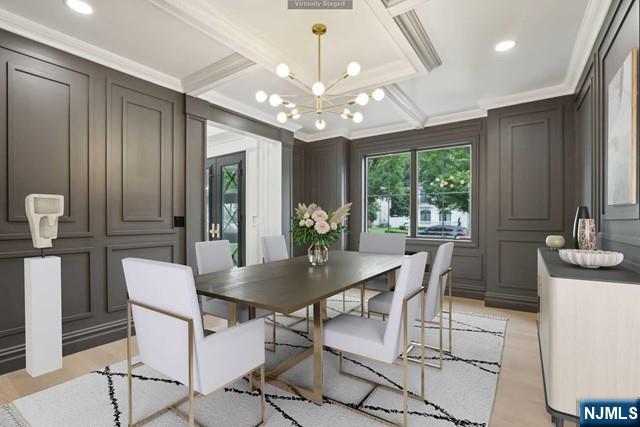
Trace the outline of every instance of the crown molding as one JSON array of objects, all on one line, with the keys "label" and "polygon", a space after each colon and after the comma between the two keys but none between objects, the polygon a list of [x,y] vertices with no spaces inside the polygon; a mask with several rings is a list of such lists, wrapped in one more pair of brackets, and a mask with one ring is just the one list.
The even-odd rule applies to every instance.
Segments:
[{"label": "crown molding", "polygon": [[438,54],[420,20],[414,10],[410,10],[393,18],[420,60],[427,71],[431,71],[436,68],[442,65],[442,61]]},{"label": "crown molding", "polygon": [[329,129],[331,130],[326,130],[312,133],[301,130],[295,132],[293,137],[307,143],[328,139],[332,138],[341,137],[349,139],[349,132],[345,129]]},{"label": "crown molding", "polygon": [[183,92],[180,78],[169,75],[101,48],[20,16],[11,13],[0,8],[0,27],[6,30],[44,44],[122,72],[151,82],[170,89]]},{"label": "crown molding", "polygon": [[416,128],[411,125],[405,122],[395,123],[386,125],[369,128],[359,129],[354,131],[349,134],[349,139],[357,139],[380,135],[389,134],[409,130],[413,130]]},{"label": "crown molding", "polygon": [[270,124],[277,127],[289,130],[293,132],[300,130],[302,126],[289,121],[284,124],[278,123],[274,115],[265,112],[259,109],[238,101],[214,91],[210,91],[198,97],[214,104],[266,123]]},{"label": "crown molding", "polygon": [[386,96],[390,99],[398,110],[408,122],[415,128],[422,128],[427,119],[426,115],[421,110],[400,87],[398,84],[395,83],[385,86]]},{"label": "crown molding", "polygon": [[485,117],[487,116],[487,109],[477,108],[458,112],[450,113],[434,116],[429,117],[424,123],[424,127],[428,127],[463,121]]},{"label": "crown molding", "polygon": [[575,91],[585,65],[590,55],[600,30],[603,24],[611,4],[613,0],[589,0],[585,13],[578,32],[570,60],[565,79],[565,84]]},{"label": "crown molding", "polygon": [[561,84],[547,87],[508,95],[500,97],[482,99],[478,101],[478,105],[483,109],[487,110],[536,101],[571,94],[573,94],[573,89],[564,83]]},{"label": "crown molding", "polygon": [[252,69],[256,64],[252,61],[235,52],[230,55],[223,58],[187,76],[182,79],[182,86],[185,92],[193,96],[197,96],[203,93],[242,75]]}]

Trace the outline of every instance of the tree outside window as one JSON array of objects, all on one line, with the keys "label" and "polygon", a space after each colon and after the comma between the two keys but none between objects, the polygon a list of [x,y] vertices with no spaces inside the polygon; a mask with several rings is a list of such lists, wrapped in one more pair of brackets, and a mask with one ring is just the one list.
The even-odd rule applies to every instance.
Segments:
[{"label": "tree outside window", "polygon": [[[469,240],[471,236],[471,183],[472,179],[471,160],[471,144],[458,146],[393,154],[366,157],[366,177],[367,231],[372,232],[399,233],[410,235],[411,225],[415,224],[415,237],[451,240]],[[417,165],[417,180],[415,188],[411,188],[412,157]],[[417,206],[411,207],[412,193],[415,197]]]}]

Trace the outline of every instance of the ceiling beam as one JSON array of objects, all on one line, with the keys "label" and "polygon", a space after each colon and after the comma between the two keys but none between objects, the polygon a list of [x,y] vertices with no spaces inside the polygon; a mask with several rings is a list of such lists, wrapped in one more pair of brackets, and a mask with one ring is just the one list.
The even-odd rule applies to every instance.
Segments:
[{"label": "ceiling beam", "polygon": [[430,0],[384,0],[385,4],[390,15],[394,17],[409,11],[413,9],[420,4],[425,3]]},{"label": "ceiling beam", "polygon": [[427,120],[427,116],[407,95],[400,87],[398,84],[394,83],[384,87],[387,97],[393,102],[395,106],[402,115],[406,121],[410,123],[414,128],[418,129],[423,128]]},{"label": "ceiling beam", "polygon": [[235,52],[230,55],[211,64],[187,76],[182,79],[182,85],[185,92],[191,95],[196,96],[206,92],[239,76],[239,73],[246,71],[253,67],[255,63],[247,58]]},{"label": "ceiling beam", "polygon": [[426,70],[430,71],[442,65],[442,61],[437,52],[415,11],[410,10],[393,18],[411,46],[423,64]]}]

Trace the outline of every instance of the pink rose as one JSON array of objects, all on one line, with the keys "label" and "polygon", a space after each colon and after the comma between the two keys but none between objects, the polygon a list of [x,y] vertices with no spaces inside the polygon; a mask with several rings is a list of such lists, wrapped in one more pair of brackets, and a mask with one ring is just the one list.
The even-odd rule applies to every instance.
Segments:
[{"label": "pink rose", "polygon": [[314,225],[314,221],[310,219],[306,219],[305,222],[306,227],[312,227]]},{"label": "pink rose", "polygon": [[317,209],[311,216],[311,217],[315,222],[322,221],[326,222],[328,218],[328,216],[326,212],[321,209]]},{"label": "pink rose", "polygon": [[331,228],[329,224],[325,221],[319,221],[315,224],[314,228],[317,233],[321,235],[323,235],[329,232]]}]

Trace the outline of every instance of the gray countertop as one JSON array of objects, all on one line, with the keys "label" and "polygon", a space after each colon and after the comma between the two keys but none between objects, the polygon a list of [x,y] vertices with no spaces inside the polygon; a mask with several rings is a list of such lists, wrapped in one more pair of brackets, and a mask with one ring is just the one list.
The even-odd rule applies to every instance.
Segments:
[{"label": "gray countertop", "polygon": [[640,273],[631,270],[620,266],[595,269],[584,268],[579,266],[567,263],[561,260],[557,251],[553,251],[547,248],[539,248],[539,251],[543,258],[550,276],[557,278],[590,281],[622,283],[636,285],[640,285]]}]

